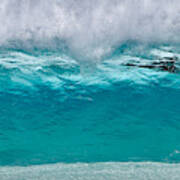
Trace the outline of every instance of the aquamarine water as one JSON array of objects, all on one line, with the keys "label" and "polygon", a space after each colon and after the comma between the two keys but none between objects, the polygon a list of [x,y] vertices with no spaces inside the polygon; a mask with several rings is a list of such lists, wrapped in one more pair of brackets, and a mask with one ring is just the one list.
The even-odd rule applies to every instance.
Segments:
[{"label": "aquamarine water", "polygon": [[[50,4],[48,0],[38,1],[16,1],[2,0],[0,7],[0,23],[1,27],[0,34],[0,179],[5,180],[36,179],[40,180],[75,179],[126,179],[130,180],[159,179],[175,180],[180,178],[180,145],[179,141],[180,137],[180,66],[179,13],[180,7],[177,0],[148,0],[118,1],[114,0],[110,2],[105,0],[91,1],[52,1]],[[124,66],[128,63],[144,65],[159,61],[165,57],[178,57],[175,65],[178,70],[174,73],[153,69]]]},{"label": "aquamarine water", "polygon": [[[147,59],[137,54],[134,56],[129,54],[129,48],[125,47],[123,52],[107,59],[96,65],[96,68],[89,66],[91,68],[81,67],[85,69],[82,74],[79,63],[72,59],[58,52],[44,52],[40,51],[29,54],[18,50],[4,50],[1,54],[1,87],[0,102],[1,115],[0,119],[1,133],[0,141],[1,145],[0,156],[0,165],[25,165],[64,162],[70,163],[79,162],[119,162],[136,161],[179,162],[180,155],[179,154],[180,146],[178,142],[180,137],[179,101],[180,95],[180,83],[179,74],[177,74],[155,70],[143,69],[134,67],[128,68],[121,64],[125,59],[142,58],[142,61],[150,61],[154,57],[153,53],[159,51],[162,53],[177,54],[172,47],[170,52],[162,48],[152,48],[149,54],[151,58]],[[45,64],[40,64],[43,60]]]}]

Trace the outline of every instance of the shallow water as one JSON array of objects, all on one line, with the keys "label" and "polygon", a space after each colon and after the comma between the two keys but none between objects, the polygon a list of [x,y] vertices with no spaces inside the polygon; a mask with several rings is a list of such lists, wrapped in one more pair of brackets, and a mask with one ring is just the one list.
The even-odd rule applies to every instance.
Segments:
[{"label": "shallow water", "polygon": [[17,180],[21,179],[32,180],[30,179],[37,180],[58,180],[56,179],[73,180],[75,179],[80,180],[97,180],[95,179],[104,180],[116,180],[120,179],[135,180],[133,179],[144,180],[146,179],[151,180],[157,180],[161,179],[166,180],[178,180],[180,176],[179,165],[177,164],[149,163],[151,162],[143,163],[114,163],[101,163],[85,164],[87,163],[64,164],[44,165],[40,166],[18,167],[6,167],[0,168],[0,175],[2,180]]}]

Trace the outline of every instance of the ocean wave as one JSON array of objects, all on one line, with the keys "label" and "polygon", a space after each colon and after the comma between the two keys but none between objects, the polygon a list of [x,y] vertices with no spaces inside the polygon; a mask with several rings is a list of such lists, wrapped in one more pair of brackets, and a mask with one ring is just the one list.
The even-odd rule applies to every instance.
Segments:
[{"label": "ocean wave", "polygon": [[[38,0],[1,0],[0,7],[0,111],[0,146],[0,166],[0,178],[4,180],[13,179],[47,179],[51,178],[76,179],[123,179],[135,179],[176,179],[179,175],[179,164],[145,163],[119,163],[130,161],[180,162],[179,146],[180,128],[179,114],[180,64],[180,4],[178,0],[82,0]],[[167,65],[172,59],[176,72],[165,69],[158,63],[166,60]],[[36,164],[59,163],[72,163],[65,164],[30,166]],[[28,167],[17,167],[13,165],[28,165]],[[97,162],[110,162],[110,161],[118,163],[94,163]],[[156,64],[152,69],[146,67]],[[122,172],[123,167],[127,173]],[[11,165],[15,167],[6,166]]]}]

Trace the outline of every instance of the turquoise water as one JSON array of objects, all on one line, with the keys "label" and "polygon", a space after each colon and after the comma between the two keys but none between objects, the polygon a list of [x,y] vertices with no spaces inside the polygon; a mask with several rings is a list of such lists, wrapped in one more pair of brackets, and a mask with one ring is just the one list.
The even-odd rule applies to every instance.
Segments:
[{"label": "turquoise water", "polygon": [[[127,45],[120,47],[124,52],[119,53],[118,50],[111,56],[99,63],[95,67],[90,64],[81,67],[81,63],[60,52],[42,51],[38,51],[29,53],[15,50],[4,50],[1,54],[1,82],[0,107],[1,111],[0,124],[1,133],[0,140],[0,165],[25,165],[42,164],[62,162],[68,163],[83,162],[127,162],[131,161],[138,162],[146,161],[165,162],[179,162],[180,158],[180,146],[179,142],[180,134],[179,100],[180,96],[180,81],[178,72],[177,74],[155,70],[143,69],[134,67],[128,68],[122,65],[125,61],[131,61],[139,58],[143,62],[148,62],[157,57],[156,53],[170,56],[175,54],[179,56],[178,52],[175,52],[178,47],[163,46],[164,47],[149,46],[149,58],[136,53],[131,52],[132,46]],[[168,48],[172,50],[163,50]]]}]

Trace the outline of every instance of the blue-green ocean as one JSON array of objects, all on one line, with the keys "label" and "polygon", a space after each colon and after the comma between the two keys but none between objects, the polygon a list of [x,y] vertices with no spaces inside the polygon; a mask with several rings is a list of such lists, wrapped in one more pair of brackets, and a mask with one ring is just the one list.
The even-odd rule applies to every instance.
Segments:
[{"label": "blue-green ocean", "polygon": [[[180,10],[177,0],[153,1],[155,0],[111,1],[102,0],[94,1],[60,1],[56,0],[51,3],[47,0],[43,1],[16,1],[2,0],[0,7],[0,24],[2,28],[0,32],[0,180],[7,180],[69,180],[73,179],[84,180],[119,179],[126,180],[167,179],[178,180],[180,176],[180,74],[180,45],[179,36],[180,24],[178,19]],[[129,63],[144,65],[159,61],[166,57],[176,57],[175,65],[178,70],[174,73],[153,69],[125,66]]]}]

